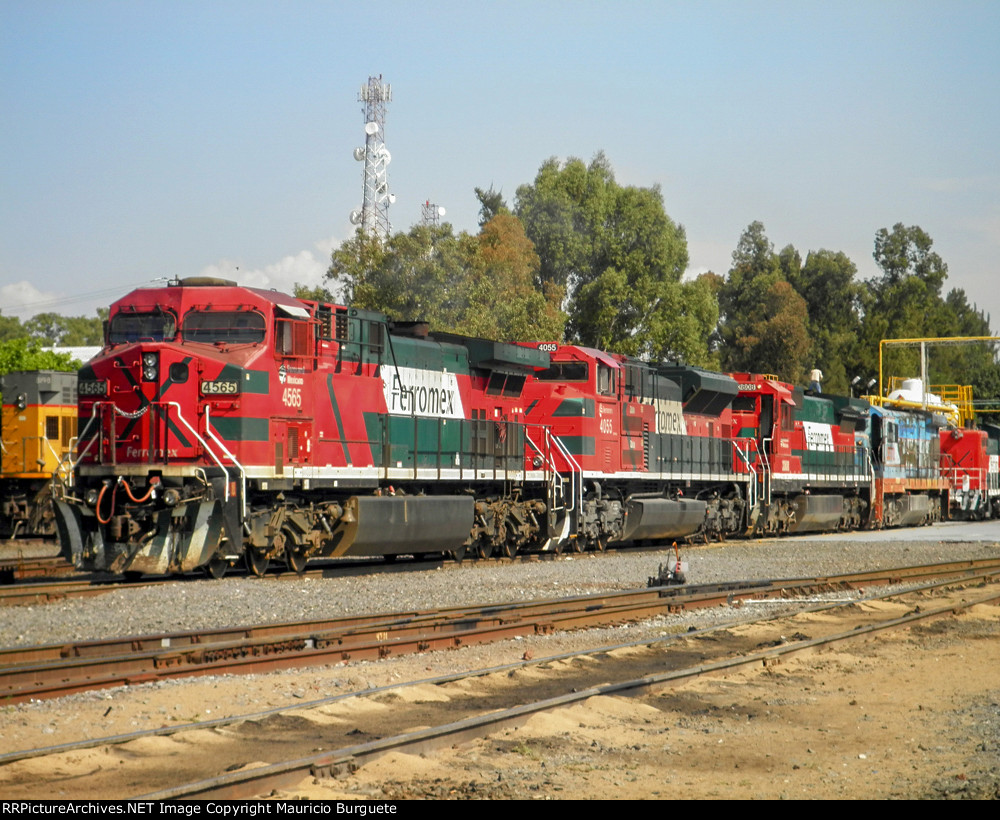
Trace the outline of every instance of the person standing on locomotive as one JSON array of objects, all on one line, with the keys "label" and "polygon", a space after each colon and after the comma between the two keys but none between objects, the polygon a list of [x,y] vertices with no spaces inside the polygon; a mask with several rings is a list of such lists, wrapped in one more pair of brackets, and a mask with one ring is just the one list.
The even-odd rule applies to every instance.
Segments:
[{"label": "person standing on locomotive", "polygon": [[819,395],[821,392],[821,384],[823,377],[822,371],[818,368],[813,368],[810,373],[810,389]]}]

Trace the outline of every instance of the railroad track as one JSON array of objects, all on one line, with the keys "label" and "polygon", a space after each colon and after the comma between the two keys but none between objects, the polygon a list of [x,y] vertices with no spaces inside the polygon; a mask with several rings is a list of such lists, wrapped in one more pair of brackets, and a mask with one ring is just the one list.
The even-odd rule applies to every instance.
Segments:
[{"label": "railroad track", "polygon": [[0,697],[9,703],[180,677],[226,674],[245,674],[370,659],[449,648],[555,631],[634,621],[661,614],[752,599],[781,598],[929,579],[984,578],[1000,574],[1000,559],[985,559],[867,572],[822,578],[746,582],[686,587],[660,587],[506,604],[409,612],[163,634],[0,650]]},{"label": "railroad track", "polygon": [[[673,687],[696,676],[725,674],[744,666],[772,666],[793,654],[912,625],[921,620],[951,616],[970,606],[1000,601],[1000,590],[986,588],[984,581],[996,575],[996,568],[940,568],[949,578],[917,591],[917,604],[898,600],[914,593],[884,592],[898,603],[892,615],[856,606],[857,600],[811,606],[802,611],[830,613],[809,622],[810,637],[795,634],[793,615],[772,622],[773,641],[762,640],[759,629],[740,634],[734,623],[644,643],[596,647],[580,652],[413,683],[414,687],[436,686],[449,691],[436,706],[433,698],[414,702],[396,697],[390,710],[378,704],[407,685],[342,695],[304,704],[300,707],[109,738],[0,757],[0,786],[13,800],[37,787],[37,771],[70,772],[80,749],[100,747],[111,766],[99,765],[85,776],[61,774],[56,778],[62,794],[81,799],[112,794],[149,800],[190,798],[239,799],[292,789],[304,779],[343,774],[388,752],[423,753],[520,725],[536,714],[576,703],[596,695],[632,695]],[[913,568],[899,577],[928,577],[933,568]],[[372,701],[368,711],[347,704],[348,699]],[[51,762],[25,761],[24,757],[52,756]],[[336,707],[343,702],[345,720],[336,719]],[[937,605],[928,605],[929,594],[940,595]],[[162,744],[150,745],[149,737],[162,736]],[[473,685],[472,679],[489,680],[489,685]],[[871,576],[862,582],[870,586],[880,579]],[[406,728],[415,725],[427,727],[414,732]],[[960,584],[960,592],[945,589]]]},{"label": "railroad track", "polygon": [[32,557],[16,555],[0,559],[0,585],[7,585],[30,578],[50,577],[70,574],[76,571],[72,564],[61,557],[55,556]]},{"label": "railroad track", "polygon": [[1000,599],[1000,589],[971,599],[925,610],[919,608],[904,617],[881,620],[824,636],[788,642],[779,638],[779,645],[760,651],[742,653],[629,679],[621,679],[523,703],[509,708],[486,712],[362,743],[352,743],[333,750],[236,772],[228,773],[141,795],[139,799],[154,800],[202,799],[248,799],[275,794],[281,789],[293,789],[305,779],[346,776],[367,763],[392,752],[423,755],[522,726],[533,716],[578,704],[597,696],[632,696],[660,691],[700,677],[730,673],[746,667],[772,666],[793,655],[864,638],[883,631],[910,627],[919,622],[957,615],[960,611],[984,604],[997,604]]},{"label": "railroad track", "polygon": [[[7,582],[0,579],[0,607],[44,604],[69,599],[90,597],[124,589],[132,589],[169,583],[217,583],[216,579],[208,580],[202,572],[168,576],[151,576],[147,578],[133,579],[118,575],[92,574],[60,581],[49,581],[48,576],[64,573],[46,569],[35,574],[31,570],[32,565],[41,569],[59,566],[67,573],[76,572],[75,568],[61,559],[25,559],[23,570],[14,573],[15,560],[0,563],[0,567],[10,566]],[[331,559],[310,563],[305,572],[297,573],[276,563],[268,570],[265,578],[271,580],[290,580],[359,574],[373,571],[396,572],[422,571],[448,565],[458,566],[460,562],[424,556],[412,560],[387,562],[380,558],[359,558]],[[537,562],[541,560],[571,560],[582,556],[574,554],[560,556],[552,555],[530,554],[511,558],[475,559],[480,563],[501,564]],[[227,574],[227,578],[254,577],[248,570],[238,570]],[[587,553],[585,557],[599,558],[605,553]],[[659,547],[649,547],[649,551],[660,551]]]},{"label": "railroad track", "polygon": [[[120,576],[101,574],[88,574],[80,577],[59,581],[51,581],[38,577],[27,577],[19,583],[0,586],[0,607],[35,605],[77,598],[85,598],[122,590],[156,586],[171,583],[198,583],[206,580],[200,572],[182,575],[164,576],[153,576],[136,580]],[[383,567],[381,560],[353,560],[337,566],[329,565],[317,566],[300,575],[277,567],[268,571],[267,579],[291,580],[303,578],[322,578],[333,572],[347,574],[371,570],[375,566]],[[413,566],[400,564],[398,570]],[[249,576],[249,572],[243,572],[244,577]]]}]

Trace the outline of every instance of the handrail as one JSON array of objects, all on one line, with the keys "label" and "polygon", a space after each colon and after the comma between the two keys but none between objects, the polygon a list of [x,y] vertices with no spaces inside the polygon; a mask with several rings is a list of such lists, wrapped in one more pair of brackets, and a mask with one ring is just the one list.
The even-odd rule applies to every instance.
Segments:
[{"label": "handrail", "polygon": [[741,439],[731,439],[734,450],[746,466],[750,480],[748,481],[747,502],[750,511],[757,506],[757,485],[759,478],[756,469],[750,459],[751,444],[756,452],[756,441],[752,439],[744,439],[745,445],[745,452],[740,447],[740,443]]},{"label": "handrail", "polygon": [[559,452],[569,467],[571,489],[570,494],[571,504],[563,508],[567,513],[582,508],[582,468],[563,443],[547,426],[543,428],[545,439],[545,449],[539,447],[531,438],[526,425],[525,430],[525,439],[535,452],[543,458],[552,475],[558,479],[560,492],[564,504],[566,495],[563,487],[565,480],[551,453],[553,447]]},{"label": "handrail", "polygon": [[[174,401],[149,402],[139,411],[131,413],[122,410],[112,402],[94,402],[92,415],[78,436],[78,441],[83,441],[91,426],[97,418],[99,413],[103,416],[106,407],[110,407],[113,412],[112,419],[113,425],[115,416],[119,416],[130,419],[136,419],[149,412],[150,408],[173,408],[177,419],[197,441],[215,464],[228,475],[228,471],[222,460],[215,451],[216,447],[240,471],[241,485],[245,497],[245,471],[242,466],[211,429],[208,406],[206,406],[206,432],[215,446],[214,448],[185,417],[180,404]],[[97,429],[82,451],[78,453],[75,461],[71,460],[71,470],[75,470],[77,465],[103,435],[102,425],[98,422]],[[229,482],[225,481],[224,500],[229,501]]]},{"label": "handrail", "polygon": [[876,489],[877,485],[875,465],[872,459],[871,448],[862,444],[857,446],[862,450],[867,467],[867,472],[869,483],[869,500],[870,504],[874,503],[876,496]]},{"label": "handrail", "polygon": [[[219,457],[214,453],[205,440],[198,432],[184,417],[178,402],[155,402],[156,405],[176,408],[177,412],[177,417],[180,421],[191,433],[220,468],[228,475],[226,468]],[[224,491],[224,500],[228,502],[229,498],[228,480],[226,481]],[[149,406],[153,406],[152,401]],[[206,404],[206,412],[208,407]]]},{"label": "handrail", "polygon": [[758,449],[758,454],[760,455],[763,467],[762,473],[764,496],[764,502],[769,508],[771,503],[771,484],[772,470],[768,456],[768,445],[773,441],[773,437],[768,437],[761,440],[761,445]]},{"label": "handrail", "polygon": [[573,497],[573,506],[568,507],[566,511],[570,512],[576,509],[582,509],[582,469],[580,465],[576,460],[569,452],[559,437],[554,434],[546,427],[545,429],[547,442],[553,442],[565,461],[570,465],[571,485]]},{"label": "handrail", "polygon": [[[546,467],[548,472],[552,478],[552,482],[550,486],[552,490],[551,495],[552,509],[564,509],[565,497],[564,486],[565,482],[561,474],[558,470],[550,452],[542,450],[534,441],[531,437],[527,425],[525,425],[525,441],[543,461]],[[560,506],[556,508],[557,495]]]},{"label": "handrail", "polygon": [[[229,458],[239,471],[241,484],[241,497],[245,505],[246,501],[246,485],[245,470],[241,464],[222,442],[211,428],[210,419],[210,407],[207,403],[205,406],[205,423],[206,433],[221,450],[225,456]],[[228,501],[228,482],[227,480],[225,491],[225,500]]]},{"label": "handrail", "polygon": [[[73,459],[72,450],[68,451],[70,459],[70,471],[75,472],[76,467],[79,462],[89,451],[94,444],[100,437],[100,424],[98,424],[98,429],[89,441],[83,451],[79,452],[75,460]],[[83,430],[78,433],[77,437],[77,447],[83,441],[86,434],[96,417],[96,413],[92,412]],[[105,402],[94,402],[93,409],[95,410]]]},{"label": "handrail", "polygon": [[947,479],[952,490],[957,490],[968,491],[970,488],[970,483],[974,480],[978,481],[980,487],[984,487],[984,480],[987,475],[987,469],[980,467],[975,468],[956,465],[949,468],[941,467],[941,474]]}]

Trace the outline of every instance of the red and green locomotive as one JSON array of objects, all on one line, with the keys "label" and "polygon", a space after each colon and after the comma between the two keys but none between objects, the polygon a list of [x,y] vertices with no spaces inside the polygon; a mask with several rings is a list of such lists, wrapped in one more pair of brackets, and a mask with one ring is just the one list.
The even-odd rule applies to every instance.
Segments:
[{"label": "red and green locomotive", "polygon": [[568,501],[556,548],[601,549],[614,542],[670,540],[698,533],[716,536],[746,532],[749,517],[748,496],[749,478],[739,450],[741,444],[733,437],[730,405],[737,393],[737,384],[730,376],[678,365],[656,365],[582,346],[545,343],[533,347],[550,352],[551,366],[531,376],[523,392],[529,429],[541,428],[557,446],[552,449],[552,471],[566,483]]},{"label": "red and green locomotive", "polygon": [[274,560],[301,572],[309,558],[437,553],[510,556],[526,551],[599,550],[612,543],[926,523],[947,511],[948,484],[937,472],[939,424],[932,415],[876,408],[861,400],[813,395],[764,375],[715,373],[689,366],[649,363],[591,348],[553,343],[510,344],[430,332],[426,324],[389,322],[382,314],[297,298],[216,279],[189,279],[135,291],[111,306],[104,347],[79,373],[79,436],[73,482],[56,502],[56,517],[65,553],[86,570],[160,574],[204,568],[216,576],[240,559],[259,575]]},{"label": "red and green locomotive", "polygon": [[529,374],[548,366],[548,354],[516,346],[455,337],[430,339],[425,324],[390,325],[381,314],[307,301],[222,280],[188,279],[163,287],[137,290],[111,306],[104,349],[80,371],[78,451],[74,485],[56,505],[63,547],[80,567],[130,573],[169,573],[205,567],[216,575],[243,558],[260,574],[273,559],[301,571],[310,557],[476,550],[509,553],[547,536],[544,491],[526,487],[524,456],[526,436],[520,390]]}]

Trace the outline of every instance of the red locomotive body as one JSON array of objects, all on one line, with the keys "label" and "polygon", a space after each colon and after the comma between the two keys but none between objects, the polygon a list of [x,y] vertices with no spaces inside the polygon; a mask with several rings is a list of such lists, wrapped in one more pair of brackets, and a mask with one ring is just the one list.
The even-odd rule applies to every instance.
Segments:
[{"label": "red locomotive body", "polygon": [[[746,527],[748,503],[746,467],[740,467],[731,433],[729,403],[736,394],[735,382],[725,376],[680,366],[655,365],[585,347],[544,342],[535,346],[550,353],[550,367],[529,377],[524,393],[527,422],[545,429],[557,443],[552,456],[552,470],[571,479],[574,498],[570,506],[575,512],[563,532],[563,544],[575,549],[602,549],[610,542],[680,538],[701,531],[714,536],[742,532]],[[540,462],[539,455],[529,452],[528,458]]]},{"label": "red locomotive body", "polygon": [[217,574],[244,555],[257,573],[276,557],[300,571],[310,556],[460,550],[479,540],[512,552],[540,534],[539,503],[528,491],[511,498],[502,488],[523,483],[525,435],[519,393],[528,372],[548,366],[548,356],[512,346],[455,337],[429,338],[421,325],[390,326],[383,315],[312,302],[216,280],[187,280],[162,288],[137,290],[111,307],[105,349],[80,372],[80,431],[76,485],[56,507],[64,545],[77,563],[90,569],[160,573],[207,567]]},{"label": "red locomotive body", "polygon": [[1000,516],[1000,428],[986,424],[983,429],[949,427],[940,431],[941,474],[950,484],[951,516],[959,518],[983,519]]},{"label": "red locomotive body", "polygon": [[868,452],[868,402],[840,397],[813,395],[768,375],[736,373],[732,376],[739,384],[740,395],[732,406],[736,436],[752,442],[752,462],[760,478],[761,516],[757,523],[757,531],[775,533],[854,528],[870,523],[869,512],[875,478]]}]

